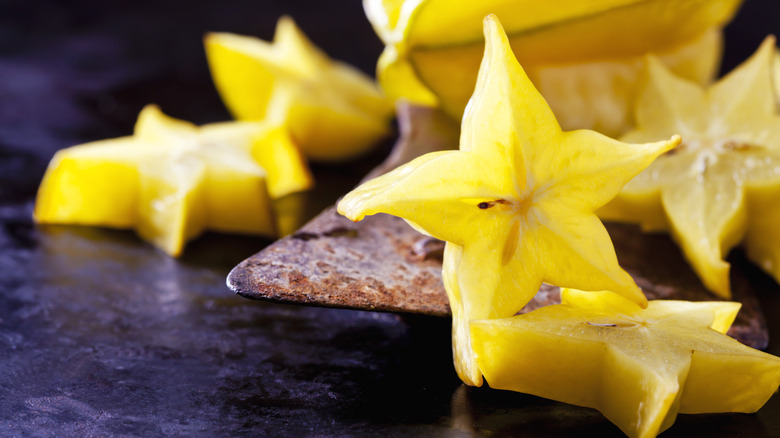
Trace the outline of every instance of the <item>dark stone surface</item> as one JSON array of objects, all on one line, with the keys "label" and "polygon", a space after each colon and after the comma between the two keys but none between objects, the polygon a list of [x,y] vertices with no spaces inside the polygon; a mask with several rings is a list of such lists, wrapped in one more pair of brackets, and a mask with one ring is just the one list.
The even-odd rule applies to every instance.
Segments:
[{"label": "dark stone surface", "polygon": [[[210,82],[200,41],[204,31],[219,30],[269,37],[280,13],[291,13],[311,37],[327,51],[370,72],[380,48],[356,0],[262,2],[245,0],[215,1],[156,0],[136,2],[13,0],[0,3],[0,436],[470,436],[564,436],[591,432],[606,436],[621,436],[618,430],[593,411],[512,393],[461,387],[451,367],[447,320],[253,302],[231,294],[224,283],[228,269],[269,243],[260,239],[210,234],[189,245],[182,259],[173,260],[138,240],[132,232],[63,226],[35,227],[30,220],[34,193],[48,161],[55,150],[86,141],[128,134],[142,105],[155,102],[171,115],[200,123],[228,119]],[[682,416],[667,436],[770,436],[780,434],[780,406],[776,397],[757,415]],[[742,59],[769,29],[778,27],[776,0],[747,0],[744,18],[730,32],[729,59]],[[373,157],[348,167],[315,169],[320,187],[309,198],[309,215],[313,215],[359,180],[382,157]],[[771,334],[780,338],[780,300],[775,283],[756,272]],[[770,351],[777,353],[780,346],[770,342]]]}]

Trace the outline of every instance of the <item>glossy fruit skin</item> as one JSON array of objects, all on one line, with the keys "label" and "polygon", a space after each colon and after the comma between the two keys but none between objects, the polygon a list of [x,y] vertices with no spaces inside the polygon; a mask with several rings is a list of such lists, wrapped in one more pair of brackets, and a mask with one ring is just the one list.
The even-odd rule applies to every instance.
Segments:
[{"label": "glossy fruit skin", "polygon": [[203,39],[213,80],[225,104],[236,119],[245,121],[284,120],[294,141],[307,158],[315,161],[336,162],[352,159],[368,151],[383,137],[389,133],[389,121],[395,109],[372,80],[351,66],[331,59],[306,38],[290,17],[281,17],[278,23],[273,42],[269,43],[256,38],[226,33],[210,33]]},{"label": "glossy fruit skin", "polygon": [[454,316],[453,328],[456,369],[466,384],[481,385],[481,377],[468,340],[468,320],[514,315],[534,296],[543,282],[592,290],[612,289],[643,306],[647,300],[631,277],[619,265],[608,233],[593,212],[617,194],[623,184],[679,142],[679,138],[654,143],[627,145],[592,131],[562,131],[550,109],[517,62],[496,16],[485,18],[485,54],[476,89],[462,122],[460,150],[428,153],[384,175],[365,183],[346,195],[338,204],[339,212],[355,222],[375,213],[386,213],[402,217],[420,231],[448,242],[445,251],[443,275]]},{"label": "glossy fruit skin", "polygon": [[724,260],[729,251],[739,244],[744,244],[748,257],[774,277],[780,280],[780,236],[776,230],[780,214],[780,127],[780,114],[777,109],[771,68],[775,61],[774,39],[769,38],[753,56],[712,86],[704,88],[676,76],[655,59],[649,58],[635,109],[636,128],[621,138],[626,141],[637,141],[676,133],[682,135],[683,143],[674,152],[663,156],[625,186],[619,195],[598,213],[603,219],[639,223],[646,231],[669,231],[706,287],[720,297],[730,298],[729,264]]},{"label": "glossy fruit skin", "polygon": [[630,437],[653,437],[672,425],[678,413],[754,412],[766,403],[780,384],[780,358],[749,348],[724,334],[735,318],[740,304],[729,302],[650,301],[646,310],[612,292],[589,292],[562,290],[562,304],[544,307],[526,314],[503,319],[471,321],[471,334],[479,365],[490,387],[522,392],[597,409]]},{"label": "glossy fruit skin", "polygon": [[135,229],[140,236],[172,256],[180,255],[187,241],[208,229],[224,232],[254,234],[274,237],[277,231],[271,200],[310,187],[313,182],[304,161],[283,130],[266,124],[245,122],[219,123],[200,127],[166,116],[155,106],[147,106],[140,113],[133,136],[94,142],[61,150],[52,159],[39,189],[33,217],[37,223],[60,223]]},{"label": "glossy fruit skin", "polygon": [[654,53],[679,75],[703,84],[709,82],[717,73],[722,47],[721,27],[730,21],[742,0],[717,0],[705,2],[694,0],[567,0],[562,2],[493,0],[484,2],[458,2],[457,6],[446,0],[418,0],[398,1],[364,0],[364,8],[377,33],[387,45],[377,65],[377,78],[390,98],[407,100],[423,105],[438,106],[456,119],[460,119],[475,83],[482,50],[479,23],[487,13],[494,13],[502,20],[517,58],[558,117],[564,129],[593,129],[611,136],[622,134],[630,125],[630,105],[636,89],[635,79],[642,66],[642,55]]}]

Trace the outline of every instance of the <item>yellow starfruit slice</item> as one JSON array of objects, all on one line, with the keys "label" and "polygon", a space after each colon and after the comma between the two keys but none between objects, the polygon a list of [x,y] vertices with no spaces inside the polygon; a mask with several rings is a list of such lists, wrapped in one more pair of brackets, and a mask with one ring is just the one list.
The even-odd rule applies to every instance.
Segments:
[{"label": "yellow starfruit slice", "polygon": [[717,74],[722,46],[721,27],[731,19],[742,0],[569,0],[553,2],[541,0],[491,0],[478,2],[438,0],[364,0],[364,10],[386,47],[377,65],[377,76],[385,92],[394,99],[403,98],[419,104],[438,106],[458,120],[473,90],[481,55],[481,38],[480,19],[489,13],[495,13],[503,22],[516,56],[533,82],[548,101],[565,129],[593,128],[609,135],[620,135],[629,124],[629,105],[635,90],[635,76],[641,69],[641,56],[647,53],[657,54],[678,74],[705,84]]},{"label": "yellow starfruit slice", "polygon": [[657,156],[674,147],[680,140],[633,145],[624,144],[592,131],[562,131],[549,107],[533,86],[514,57],[498,19],[491,15],[485,19],[485,54],[476,89],[463,120],[459,150],[426,154],[382,176],[367,182],[346,195],[338,205],[339,212],[354,221],[381,212],[402,217],[424,232],[460,247],[447,246],[444,277],[455,315],[455,362],[462,380],[473,385],[480,385],[481,379],[462,326],[468,319],[510,316],[520,310],[533,296],[543,282],[589,290],[612,289],[643,305],[646,299],[631,277],[619,267],[610,238],[594,211],[618,193],[623,184],[643,169]]},{"label": "yellow starfruit slice", "polygon": [[255,122],[218,123],[201,127],[165,116],[156,106],[151,105],[141,110],[133,136],[94,142],[61,150],[52,159],[39,189],[33,217],[38,223],[65,223],[122,228],[135,228],[139,235],[173,256],[180,255],[186,242],[206,230],[275,236],[277,230],[270,200],[311,186],[312,178],[296,148],[282,128]]},{"label": "yellow starfruit slice", "polygon": [[780,49],[776,49],[772,68],[773,72],[773,80],[776,94],[777,98],[778,104],[780,104]]},{"label": "yellow starfruit slice", "polygon": [[597,409],[630,437],[653,437],[672,425],[678,413],[756,412],[770,397],[780,385],[780,358],[748,347],[724,334],[732,323],[740,307],[740,303],[722,302],[650,301],[646,310],[612,292],[586,293],[565,288],[562,292],[562,304],[544,307],[522,315],[500,319],[471,321],[471,330],[478,363],[489,385],[494,388],[512,390]]},{"label": "yellow starfruit slice", "polygon": [[351,66],[333,60],[312,44],[290,17],[280,17],[273,42],[269,43],[256,38],[226,33],[210,33],[205,38],[205,48],[213,80],[225,104],[236,119],[252,121],[281,118],[286,120],[294,140],[309,159],[324,161],[338,161],[352,158],[366,151],[388,132],[390,119],[395,109],[372,80]]},{"label": "yellow starfruit slice", "polygon": [[750,258],[780,281],[780,234],[777,229],[780,212],[780,122],[772,80],[771,67],[774,60],[774,39],[769,37],[752,57],[708,89],[676,76],[655,59],[648,58],[646,80],[638,98],[635,114],[638,128],[623,137],[623,141],[640,141],[676,133],[682,136],[683,142],[677,149],[661,157],[641,174],[626,185],[618,197],[599,212],[601,218],[638,223],[648,230],[669,230],[695,271],[709,290],[724,298],[730,297],[729,264],[723,259],[735,245],[744,242]]}]

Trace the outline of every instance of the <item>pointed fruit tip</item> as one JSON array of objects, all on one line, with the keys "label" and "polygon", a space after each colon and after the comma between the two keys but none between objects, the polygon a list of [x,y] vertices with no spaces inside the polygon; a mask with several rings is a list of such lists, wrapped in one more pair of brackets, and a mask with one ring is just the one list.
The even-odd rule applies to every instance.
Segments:
[{"label": "pointed fruit tip", "polygon": [[163,118],[163,114],[159,106],[156,104],[150,103],[152,104],[147,104],[140,110],[136,119],[135,127],[133,132],[138,132],[140,126],[145,125],[147,121],[152,120]]},{"label": "pointed fruit tip", "polygon": [[491,13],[484,17],[483,22],[485,26],[486,27],[490,25],[494,26],[496,24],[500,25],[500,22],[495,14]]},{"label": "pointed fruit tip", "polygon": [[502,36],[505,38],[504,30],[498,18],[495,14],[490,14],[484,17],[483,24],[483,33],[487,44],[490,40],[497,40],[502,38]]},{"label": "pointed fruit tip", "polygon": [[647,143],[646,145],[648,153],[651,155],[659,156],[674,149],[682,143],[682,138],[679,134],[675,134],[668,140],[663,140],[653,143]]},{"label": "pointed fruit tip", "polygon": [[766,36],[759,47],[759,50],[766,50],[765,47],[770,47],[768,48],[774,49],[776,44],[776,36],[771,34]]},{"label": "pointed fruit tip", "polygon": [[358,222],[363,219],[364,216],[354,214],[354,209],[350,208],[345,203],[345,198],[338,202],[337,207],[337,212],[348,219],[353,222]]},{"label": "pointed fruit tip", "polygon": [[666,144],[665,152],[673,149],[680,145],[682,142],[682,138],[679,134],[674,134]]},{"label": "pointed fruit tip", "polygon": [[150,103],[148,104],[147,104],[142,108],[141,112],[151,112],[160,113],[162,112],[158,104],[154,103]]},{"label": "pointed fruit tip", "polygon": [[295,25],[295,21],[294,20],[291,16],[287,14],[282,14],[279,18],[277,22],[277,26],[286,26]]},{"label": "pointed fruit tip", "polygon": [[218,46],[226,44],[230,42],[234,38],[239,35],[229,32],[207,31],[209,32],[204,33],[203,40],[204,46]]},{"label": "pointed fruit tip", "polygon": [[298,31],[298,27],[296,22],[290,15],[284,14],[279,17],[277,21],[276,28],[276,34],[294,32]]},{"label": "pointed fruit tip", "polygon": [[718,301],[718,307],[714,309],[714,318],[710,327],[719,332],[725,334],[734,322],[738,313],[742,306],[742,303],[730,301]]},{"label": "pointed fruit tip", "polygon": [[298,29],[296,24],[292,17],[286,14],[280,16],[277,21],[275,30],[273,38],[273,43],[278,43],[285,40],[289,38],[296,33],[298,33]]},{"label": "pointed fruit tip", "polygon": [[635,295],[631,297],[629,299],[643,309],[646,309],[648,306],[648,302],[647,298],[641,288],[637,287],[636,291],[637,291]]},{"label": "pointed fruit tip", "polygon": [[751,64],[761,58],[760,64],[765,62],[771,63],[775,55],[776,49],[776,37],[773,35],[767,35],[755,51],[744,61],[736,68],[731,72],[733,72],[745,65]]},{"label": "pointed fruit tip", "polygon": [[646,296],[642,290],[640,286],[638,286],[633,278],[627,272],[626,274],[631,281],[631,285],[625,285],[619,293],[617,290],[613,291],[619,295],[623,298],[637,305],[643,309],[646,309],[648,306],[648,300]]}]

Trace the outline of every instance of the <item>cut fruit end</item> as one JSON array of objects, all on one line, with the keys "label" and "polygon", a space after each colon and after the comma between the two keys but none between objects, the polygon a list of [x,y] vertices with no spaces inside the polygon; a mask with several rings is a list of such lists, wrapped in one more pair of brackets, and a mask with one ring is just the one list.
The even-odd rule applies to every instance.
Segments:
[{"label": "cut fruit end", "polygon": [[[629,104],[635,92],[637,74],[641,67],[641,56],[650,52],[663,56],[664,62],[677,72],[701,83],[711,80],[717,72],[721,50],[719,30],[733,15],[741,0],[719,0],[705,6],[697,1],[671,2],[667,0],[655,0],[596,4],[564,6],[557,5],[550,11],[545,7],[531,15],[509,10],[509,4],[465,6],[454,11],[447,2],[417,1],[417,10],[405,12],[394,35],[404,35],[402,40],[388,43],[378,64],[377,75],[384,89],[393,99],[406,98],[417,103],[439,106],[454,119],[460,119],[473,89],[483,46],[477,22],[489,12],[506,9],[496,14],[503,20],[517,57],[556,112],[566,130],[583,128],[594,129],[613,136],[623,133],[630,125]],[[637,34],[645,35],[616,43],[615,35]],[[681,18],[677,23],[667,12],[672,9]]]}]

